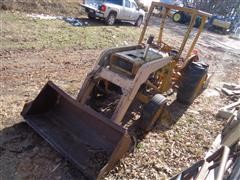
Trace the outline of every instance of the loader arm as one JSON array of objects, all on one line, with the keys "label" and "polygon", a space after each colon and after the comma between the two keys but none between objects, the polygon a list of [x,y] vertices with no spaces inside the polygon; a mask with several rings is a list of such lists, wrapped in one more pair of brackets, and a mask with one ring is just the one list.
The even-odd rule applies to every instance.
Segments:
[{"label": "loader arm", "polygon": [[132,83],[132,86],[125,92],[120,101],[118,105],[114,114],[113,115],[111,120],[117,123],[118,124],[120,124],[123,118],[131,103],[136,96],[137,92],[138,92],[141,85],[146,82],[150,75],[151,74],[156,71],[160,69],[172,61],[173,57],[166,57],[143,65],[138,71],[135,78]]}]

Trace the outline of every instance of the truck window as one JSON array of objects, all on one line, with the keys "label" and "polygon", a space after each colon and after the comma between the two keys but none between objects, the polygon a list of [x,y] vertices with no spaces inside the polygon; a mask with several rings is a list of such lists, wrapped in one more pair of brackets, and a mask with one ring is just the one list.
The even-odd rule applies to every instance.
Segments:
[{"label": "truck window", "polygon": [[122,7],[123,4],[123,0],[106,0],[105,2],[114,4],[121,5]]},{"label": "truck window", "polygon": [[136,4],[133,2],[132,4],[132,8],[136,9],[137,10],[138,9]]},{"label": "truck window", "polygon": [[125,7],[126,7],[130,8],[131,6],[130,2],[131,1],[127,0],[125,2]]}]

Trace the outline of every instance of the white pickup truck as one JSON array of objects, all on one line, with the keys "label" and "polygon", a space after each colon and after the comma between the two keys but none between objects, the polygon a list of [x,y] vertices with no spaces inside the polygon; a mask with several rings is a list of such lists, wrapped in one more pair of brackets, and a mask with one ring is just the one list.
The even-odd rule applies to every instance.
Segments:
[{"label": "white pickup truck", "polygon": [[143,10],[138,7],[134,0],[85,0],[84,4],[80,5],[84,8],[87,13],[89,18],[97,18],[104,19],[107,24],[109,25],[113,25],[116,21],[116,20],[129,21],[134,22],[136,26],[140,26],[142,24],[145,14]]}]

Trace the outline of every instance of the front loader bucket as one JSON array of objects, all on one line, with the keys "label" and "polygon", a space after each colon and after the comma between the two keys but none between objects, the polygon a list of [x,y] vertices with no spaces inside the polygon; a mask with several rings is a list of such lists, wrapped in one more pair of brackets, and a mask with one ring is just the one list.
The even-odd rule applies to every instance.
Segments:
[{"label": "front loader bucket", "polygon": [[25,105],[21,114],[29,125],[41,136],[66,158],[72,162],[90,179],[97,179],[101,177],[112,168],[115,163],[128,151],[131,141],[129,136],[124,129],[120,126],[99,116],[99,115],[81,105],[61,90],[51,82],[48,82],[34,101]]}]

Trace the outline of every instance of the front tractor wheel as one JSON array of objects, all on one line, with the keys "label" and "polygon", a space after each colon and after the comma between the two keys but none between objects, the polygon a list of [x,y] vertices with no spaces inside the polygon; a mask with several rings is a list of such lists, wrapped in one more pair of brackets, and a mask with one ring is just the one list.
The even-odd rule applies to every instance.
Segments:
[{"label": "front tractor wheel", "polygon": [[154,126],[156,122],[160,118],[161,114],[163,111],[166,104],[166,99],[163,95],[159,94],[157,94],[152,97],[152,98],[148,103],[143,106],[142,116],[139,125],[140,129],[144,130],[146,132],[150,131]]},{"label": "front tractor wheel", "polygon": [[116,21],[116,14],[114,13],[110,13],[106,19],[106,24],[109,25],[114,25]]}]

